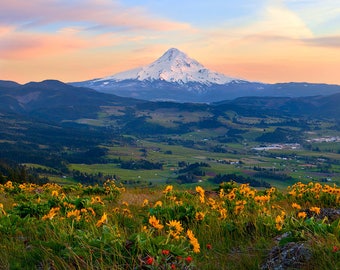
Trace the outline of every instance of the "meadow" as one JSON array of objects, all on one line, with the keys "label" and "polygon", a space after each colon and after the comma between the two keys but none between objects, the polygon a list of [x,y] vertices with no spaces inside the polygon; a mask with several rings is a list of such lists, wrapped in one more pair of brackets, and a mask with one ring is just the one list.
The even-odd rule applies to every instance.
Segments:
[{"label": "meadow", "polygon": [[102,185],[89,186],[78,184],[71,185],[18,183],[8,181],[0,186],[0,269],[216,269],[275,269],[293,269],[340,269],[340,188],[334,184],[330,185],[311,182],[306,184],[298,182],[284,190],[279,190],[274,187],[260,190],[255,189],[246,184],[239,184],[232,182],[221,183],[218,188],[207,190],[198,185],[187,188],[175,185],[161,185],[151,188],[126,188],[114,180],[108,180]]}]

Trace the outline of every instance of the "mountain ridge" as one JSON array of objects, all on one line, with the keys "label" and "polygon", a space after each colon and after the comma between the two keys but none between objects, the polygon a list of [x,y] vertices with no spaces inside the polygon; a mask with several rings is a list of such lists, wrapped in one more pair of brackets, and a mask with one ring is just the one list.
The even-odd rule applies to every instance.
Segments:
[{"label": "mountain ridge", "polygon": [[[141,106],[148,108],[165,108],[172,107],[181,108],[181,103],[148,101],[122,97],[98,92],[94,90],[86,88],[75,87],[56,80],[48,80],[40,82],[33,82],[11,88],[2,87],[0,82],[0,113],[6,114],[11,113],[56,121],[72,121],[83,118],[97,118],[99,113],[105,110],[108,112],[115,111],[120,115],[123,111],[127,112],[133,108],[137,109]],[[293,98],[289,97],[262,97],[258,96],[246,97],[241,97],[231,100],[218,101],[210,104],[199,104],[185,103],[185,106],[206,111],[208,107],[213,108],[223,108],[223,110],[236,110],[238,114],[248,111],[252,114],[256,113],[277,114],[306,117],[324,117],[328,118],[339,119],[340,109],[338,105],[340,101],[340,93],[323,96],[297,97]]]}]

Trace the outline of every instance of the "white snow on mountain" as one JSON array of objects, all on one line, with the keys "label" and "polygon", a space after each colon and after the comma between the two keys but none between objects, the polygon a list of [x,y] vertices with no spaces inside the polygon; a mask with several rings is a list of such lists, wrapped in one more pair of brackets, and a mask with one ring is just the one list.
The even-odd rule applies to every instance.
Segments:
[{"label": "white snow on mountain", "polygon": [[225,84],[233,81],[237,81],[240,79],[233,78],[217,72],[211,71],[195,60],[190,58],[184,53],[175,48],[172,48],[167,51],[158,59],[149,65],[119,73],[112,76],[94,80],[93,82],[108,81],[115,81],[117,82],[127,80],[152,81],[160,80],[182,84],[193,82],[209,85],[214,84]]}]

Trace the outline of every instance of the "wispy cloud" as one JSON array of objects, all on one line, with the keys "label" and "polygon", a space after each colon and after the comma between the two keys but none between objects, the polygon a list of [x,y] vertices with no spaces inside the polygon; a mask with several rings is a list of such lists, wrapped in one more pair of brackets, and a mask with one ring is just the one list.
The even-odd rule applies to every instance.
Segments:
[{"label": "wispy cloud", "polygon": [[296,80],[301,77],[306,81],[310,75],[317,80],[317,75],[324,74],[319,80],[332,81],[339,80],[334,70],[340,70],[340,56],[335,52],[340,46],[340,2],[332,0],[264,0],[224,2],[220,0],[212,0],[207,3],[197,3],[193,0],[184,1],[176,0],[157,1],[119,0],[10,0],[1,2],[0,27],[0,64],[5,67],[0,72],[6,79],[17,78],[22,81],[47,76],[51,78],[56,77],[68,81],[87,79],[108,75],[131,68],[148,64],[170,47],[177,47],[210,68],[237,77],[261,81],[277,81]]},{"label": "wispy cloud", "polygon": [[303,40],[307,45],[323,47],[336,48],[340,48],[340,36],[327,36],[325,37],[321,37],[306,39]]},{"label": "wispy cloud", "polygon": [[165,30],[176,30],[191,29],[188,24],[158,18],[147,13],[147,11],[139,7],[124,7],[117,1],[102,0],[98,1],[94,0],[83,0],[63,1],[51,0],[53,1],[37,0],[28,1],[14,0],[4,2],[1,6],[1,15],[0,20],[4,23],[17,25],[20,29],[42,27],[50,24],[67,23],[71,24],[76,23],[96,27],[113,27],[123,29],[142,29],[162,31]]},{"label": "wispy cloud", "polygon": [[165,32],[192,32],[196,31],[189,24],[168,20],[154,16],[140,7],[125,7],[117,1],[103,0],[75,0],[71,1],[59,0],[53,0],[49,1],[41,0],[22,1],[18,0],[7,1],[1,5],[0,28],[1,41],[0,46],[0,59],[26,59],[48,55],[61,55],[72,50],[88,49],[114,46],[118,44],[132,42],[138,43],[142,40],[150,39],[155,35],[161,35]]},{"label": "wispy cloud", "polygon": [[0,46],[0,59],[19,59],[23,60],[27,59],[43,57],[44,55],[64,53],[66,51],[75,50],[83,48],[90,45],[89,43],[73,36],[67,35],[52,35],[48,34],[28,33],[24,33],[16,34],[14,33],[7,37],[3,37]]}]

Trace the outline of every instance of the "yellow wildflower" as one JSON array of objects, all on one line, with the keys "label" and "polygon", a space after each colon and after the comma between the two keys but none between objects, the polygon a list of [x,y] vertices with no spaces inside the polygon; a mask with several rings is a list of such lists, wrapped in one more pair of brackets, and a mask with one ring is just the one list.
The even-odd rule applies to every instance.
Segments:
[{"label": "yellow wildflower", "polygon": [[69,211],[67,214],[67,218],[71,218],[72,217],[76,219],[76,221],[79,221],[81,217],[80,212],[80,210],[76,209],[72,211]]},{"label": "yellow wildflower", "polygon": [[67,202],[63,202],[64,207],[67,208],[74,209],[77,207],[75,205]]},{"label": "yellow wildflower", "polygon": [[204,203],[205,201],[205,196],[203,195],[204,196],[200,196],[199,199],[201,203]]},{"label": "yellow wildflower", "polygon": [[66,195],[63,191],[60,196],[60,199],[63,200],[66,198]]},{"label": "yellow wildflower", "polygon": [[270,198],[270,196],[268,195],[258,195],[254,197],[255,202],[261,204],[265,204],[263,203],[269,202]]},{"label": "yellow wildflower", "polygon": [[99,203],[100,204],[104,205],[104,203],[101,199],[100,196],[94,196],[96,197],[91,197],[91,204]]},{"label": "yellow wildflower", "polygon": [[254,190],[252,190],[248,191],[249,192],[245,195],[249,198],[254,198],[256,193]]},{"label": "yellow wildflower", "polygon": [[149,202],[148,199],[144,199],[142,206],[144,206],[142,207],[148,206]]},{"label": "yellow wildflower", "polygon": [[195,189],[196,191],[196,192],[200,194],[202,196],[204,196],[205,191],[204,190],[202,187],[198,186],[197,185]]},{"label": "yellow wildflower", "polygon": [[87,210],[94,216],[96,216],[96,214],[92,207],[87,208]]},{"label": "yellow wildflower", "polygon": [[286,212],[282,210],[281,211],[281,215],[283,219],[286,215]]},{"label": "yellow wildflower", "polygon": [[236,197],[236,193],[235,195],[234,191],[231,191],[228,195],[227,193],[227,197],[229,201],[231,201],[235,199]]},{"label": "yellow wildflower", "polygon": [[306,212],[299,212],[298,214],[298,218],[306,218],[307,215]]},{"label": "yellow wildflower", "polygon": [[177,199],[177,197],[175,196],[169,196],[169,199],[173,201],[176,201]]},{"label": "yellow wildflower", "polygon": [[154,206],[155,207],[162,207],[162,201],[157,201]]},{"label": "yellow wildflower", "polygon": [[144,232],[148,233],[148,229],[147,226],[143,226],[141,230]]},{"label": "yellow wildflower", "polygon": [[221,188],[219,192],[219,197],[222,198],[225,196],[225,193],[223,188]]},{"label": "yellow wildflower", "polygon": [[201,203],[204,203],[205,201],[205,192],[203,188],[199,186],[196,186],[195,191],[196,189],[196,191],[200,196],[199,198]]},{"label": "yellow wildflower", "polygon": [[125,215],[128,216],[130,218],[134,217],[133,216],[131,212],[128,208],[124,208],[122,211],[124,216]]},{"label": "yellow wildflower", "polygon": [[266,215],[270,215],[270,212],[268,208],[264,207],[263,207],[261,211],[261,213]]},{"label": "yellow wildflower", "polygon": [[227,210],[225,208],[221,208],[219,211],[220,216],[218,216],[220,217],[218,218],[223,220],[227,218]]},{"label": "yellow wildflower", "polygon": [[271,187],[268,191],[267,189],[268,194],[271,194],[275,192],[276,190],[276,188],[275,187]]},{"label": "yellow wildflower", "polygon": [[163,193],[167,194],[171,192],[172,192],[173,188],[173,186],[171,185],[169,185],[164,189]]},{"label": "yellow wildflower", "polygon": [[43,220],[48,220],[46,219],[52,220],[57,213],[58,213],[60,209],[59,207],[55,207],[51,209],[50,209],[49,213],[43,216],[42,219]]},{"label": "yellow wildflower", "polygon": [[179,237],[181,233],[183,230],[182,223],[181,225],[180,221],[172,220],[165,224],[169,227],[169,234],[176,239],[179,239]]},{"label": "yellow wildflower", "polygon": [[14,189],[13,183],[11,181],[7,181],[4,185],[5,188],[10,189]]},{"label": "yellow wildflower", "polygon": [[160,223],[155,216],[150,216],[149,220],[149,224],[155,228],[159,230],[163,229],[164,226],[161,224]]},{"label": "yellow wildflower", "polygon": [[292,203],[292,207],[295,209],[300,210],[301,208],[301,206],[300,205],[296,203]]},{"label": "yellow wildflower", "polygon": [[236,200],[236,205],[245,205],[247,202],[244,200],[238,200],[237,202]]},{"label": "yellow wildflower", "polygon": [[240,212],[244,209],[244,205],[236,205],[234,211],[234,212],[236,215],[240,214]]},{"label": "yellow wildflower", "polygon": [[104,211],[104,213],[101,218],[96,224],[96,227],[100,227],[101,226],[105,223],[107,223],[108,218],[107,220],[107,215]]},{"label": "yellow wildflower", "polygon": [[0,203],[0,209],[1,211],[0,212],[4,215],[6,215],[6,213],[4,209],[3,210],[4,207],[2,203]]},{"label": "yellow wildflower", "polygon": [[52,193],[52,197],[58,197],[59,194],[57,190],[53,190]]},{"label": "yellow wildflower", "polygon": [[187,231],[187,236],[189,239],[190,243],[193,247],[193,248],[194,253],[199,253],[200,251],[200,247],[199,243],[197,239],[194,235],[192,231],[189,228]]},{"label": "yellow wildflower", "polygon": [[296,191],[295,190],[291,190],[293,191],[288,192],[288,194],[294,197],[297,195]]},{"label": "yellow wildflower", "polygon": [[208,202],[207,203],[212,209],[216,209],[217,207],[216,201],[212,198],[208,198]]},{"label": "yellow wildflower", "polygon": [[183,201],[179,200],[180,201],[176,201],[176,205],[180,206],[183,205]]},{"label": "yellow wildflower", "polygon": [[204,219],[205,215],[203,212],[196,212],[195,217],[196,220],[198,221],[202,221]]},{"label": "yellow wildflower", "polygon": [[311,211],[316,213],[317,215],[320,214],[320,208],[318,207],[311,207],[310,210]]},{"label": "yellow wildflower", "polygon": [[120,212],[120,208],[118,207],[116,207],[111,210],[115,213],[119,213]]},{"label": "yellow wildflower", "polygon": [[278,215],[275,220],[276,224],[276,229],[280,231],[280,229],[281,231],[283,226],[284,220],[284,218],[280,215]]}]

